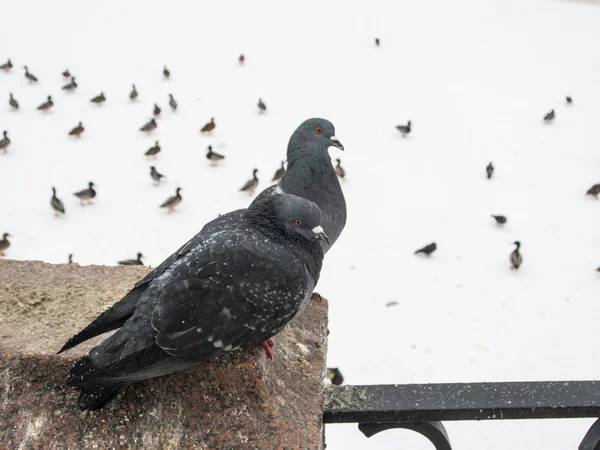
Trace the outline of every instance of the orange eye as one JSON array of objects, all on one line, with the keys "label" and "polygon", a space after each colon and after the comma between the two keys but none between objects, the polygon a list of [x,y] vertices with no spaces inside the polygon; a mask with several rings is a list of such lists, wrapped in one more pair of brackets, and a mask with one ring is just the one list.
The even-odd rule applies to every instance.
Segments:
[{"label": "orange eye", "polygon": [[302,225],[302,224],[301,220],[297,219],[294,222],[294,224],[298,226]]},{"label": "orange eye", "polygon": [[316,127],[315,131],[316,131],[317,134],[321,134],[323,130],[322,129],[321,127]]}]

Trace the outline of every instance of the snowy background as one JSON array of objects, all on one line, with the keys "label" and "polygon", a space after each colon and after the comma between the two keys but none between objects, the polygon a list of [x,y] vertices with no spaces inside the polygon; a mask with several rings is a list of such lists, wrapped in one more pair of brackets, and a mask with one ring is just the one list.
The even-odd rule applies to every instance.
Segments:
[{"label": "snowy background", "polygon": [[[7,129],[12,142],[7,155],[0,154],[0,231],[14,235],[6,258],[65,263],[70,252],[79,264],[114,264],[141,251],[147,264],[155,266],[217,214],[248,205],[250,198],[238,190],[258,167],[261,189],[266,187],[285,154],[288,137],[303,120],[314,116],[330,119],[347,151],[329,150],[334,158],[340,157],[348,175],[342,186],[348,203],[348,222],[344,233],[326,257],[318,291],[330,300],[329,366],[340,367],[348,384],[597,379],[600,368],[598,345],[599,326],[600,203],[584,193],[600,179],[600,3],[550,0],[486,1],[253,2],[51,1],[4,2],[0,42],[0,63],[10,56],[16,68],[0,75],[0,130]],[[574,449],[593,420],[566,420],[445,423],[456,449]],[[390,431],[366,440],[353,425],[327,426],[328,449],[432,449],[426,439],[410,431]],[[89,180],[97,184],[96,204],[82,209],[72,193],[86,187]],[[183,202],[172,216],[157,207],[181,185]],[[155,101],[163,110],[157,130],[148,136],[137,130],[150,118]],[[510,271],[508,257],[516,239],[522,241],[523,266],[519,272]],[[66,205],[67,216],[56,218],[49,206],[52,185]],[[74,93],[64,93],[61,72],[68,66],[80,86]],[[204,156],[208,144],[227,157],[220,167],[211,167]],[[435,240],[439,250],[430,258],[415,257],[412,251]],[[169,177],[159,188],[153,185],[148,173],[150,164]],[[157,139],[163,148],[155,162],[142,155]],[[202,136],[198,130],[213,116],[218,124],[213,136]],[[404,140],[394,126],[412,119],[413,133]],[[47,115],[34,109],[52,94],[56,105]],[[80,140],[66,135],[80,120],[87,129]],[[507,215],[508,226],[498,229],[489,214]],[[23,75],[23,63],[41,82],[29,86]],[[100,107],[88,101],[103,90],[108,101]],[[17,113],[8,108],[9,91],[22,105]],[[485,178],[485,167],[491,160],[497,169],[491,182]],[[544,126],[541,118],[554,107],[556,122]],[[141,95],[135,104],[127,98],[133,82]],[[259,115],[256,104],[260,96],[268,105],[268,114]],[[180,105],[174,114],[167,105],[170,92]],[[172,73],[169,82],[161,74],[165,63]],[[245,67],[236,62],[241,52],[247,57]],[[564,96],[573,96],[574,104],[567,107]],[[380,37],[382,46],[376,49],[373,38]]]}]

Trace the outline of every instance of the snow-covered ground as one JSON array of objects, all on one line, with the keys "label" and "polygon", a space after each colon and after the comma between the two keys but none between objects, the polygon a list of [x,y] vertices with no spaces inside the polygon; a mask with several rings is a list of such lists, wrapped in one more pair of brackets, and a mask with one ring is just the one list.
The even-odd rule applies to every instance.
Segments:
[{"label": "snow-covered ground", "polygon": [[[11,56],[15,69],[0,75],[0,129],[8,129],[12,144],[7,155],[0,154],[0,231],[15,235],[6,257],[64,263],[71,252],[80,264],[112,264],[141,252],[154,267],[217,214],[247,205],[250,197],[238,191],[256,166],[264,189],[283,158],[290,133],[306,118],[320,116],[332,121],[346,152],[331,149],[332,157],[340,157],[348,175],[343,185],[348,204],[348,226],[326,259],[318,291],[330,300],[329,365],[340,367],[348,384],[481,381],[594,379],[600,371],[598,340],[600,241],[600,204],[584,192],[600,179],[600,52],[600,3],[591,1],[509,0],[322,2],[161,2],[157,1],[49,2],[37,1],[4,2],[0,34],[0,62]],[[593,420],[566,420],[445,423],[454,446],[461,449],[563,449],[576,447]],[[328,449],[397,448],[428,449],[432,446],[416,433],[394,430],[366,440],[353,425],[327,427]],[[96,182],[98,195],[94,206],[82,208],[72,194],[90,181]],[[137,130],[150,118],[155,101],[163,108],[158,129],[149,137]],[[181,185],[184,201],[172,216],[157,207]],[[521,240],[524,263],[519,272],[510,271],[508,257],[516,239]],[[68,209],[65,217],[55,218],[49,204],[53,185]],[[228,157],[220,167],[211,167],[203,156],[209,143]],[[69,67],[80,86],[72,95],[64,92],[61,71]],[[439,248],[432,258],[415,257],[413,251],[434,240]],[[159,187],[153,186],[148,172],[152,164],[169,178]],[[214,116],[218,125],[212,137],[201,136],[198,129]],[[56,105],[48,115],[34,109],[51,93]],[[67,138],[67,132],[81,120],[87,130],[81,139]],[[158,139],[163,149],[154,162],[142,155]],[[394,126],[412,119],[413,133],[404,140]],[[41,82],[28,86],[21,67],[25,63]],[[496,227],[489,214],[506,214],[509,223],[503,229]],[[19,113],[8,110],[9,91],[22,103]],[[543,125],[542,116],[554,107],[557,117],[552,125]],[[88,100],[104,90],[107,104],[97,107]],[[167,107],[168,93],[173,93],[180,106],[175,114]],[[492,181],[485,179],[485,166],[492,160],[497,170]],[[133,82],[141,95],[133,105],[127,97]],[[260,96],[268,105],[268,114],[259,115],[256,104]],[[173,73],[169,82],[161,77],[164,63]],[[245,67],[236,62],[240,53],[247,55]],[[564,96],[571,95],[575,104],[567,107]],[[374,37],[381,37],[382,47],[374,47]]]}]

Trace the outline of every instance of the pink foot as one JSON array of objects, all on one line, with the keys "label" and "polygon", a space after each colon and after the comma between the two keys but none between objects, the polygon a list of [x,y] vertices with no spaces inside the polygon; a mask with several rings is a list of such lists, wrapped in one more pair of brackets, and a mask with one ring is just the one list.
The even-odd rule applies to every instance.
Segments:
[{"label": "pink foot", "polygon": [[269,359],[274,360],[274,356],[272,350],[272,346],[273,348],[275,344],[273,340],[273,339],[270,338],[265,341],[261,342],[260,345],[265,351],[266,354]]}]

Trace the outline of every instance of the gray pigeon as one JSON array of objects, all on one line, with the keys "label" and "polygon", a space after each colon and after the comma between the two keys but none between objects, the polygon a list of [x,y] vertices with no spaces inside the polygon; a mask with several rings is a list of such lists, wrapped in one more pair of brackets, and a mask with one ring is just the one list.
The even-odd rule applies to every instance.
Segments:
[{"label": "gray pigeon", "polygon": [[120,261],[117,263],[120,265],[143,265],[142,259],[143,255],[140,253],[138,253],[136,259],[132,259]]},{"label": "gray pigeon", "polygon": [[10,145],[11,141],[8,137],[7,133],[9,132],[5,131],[7,130],[3,131],[3,137],[0,141],[0,150],[3,150],[5,154],[6,153],[7,153],[8,146]]},{"label": "gray pigeon", "polygon": [[262,113],[266,112],[267,108],[266,105],[261,98],[259,98],[258,103],[259,112],[262,114]]},{"label": "gray pigeon", "polygon": [[429,256],[435,251],[436,251],[437,247],[437,246],[435,242],[425,246],[422,248],[415,251],[414,254],[418,254],[420,253]]},{"label": "gray pigeon", "polygon": [[158,183],[160,183],[161,179],[162,177],[163,179],[164,175],[159,173],[154,166],[151,166],[151,168],[150,175],[152,179]]},{"label": "gray pigeon", "polygon": [[491,215],[495,220],[497,224],[498,225],[500,226],[505,224],[507,222],[507,218],[505,216],[499,215]]},{"label": "gray pigeon", "polygon": [[52,187],[52,190],[53,194],[51,200],[51,206],[54,210],[55,211],[55,215],[58,216],[62,213],[63,214],[65,214],[65,208],[63,203],[56,195],[56,191],[55,187]]},{"label": "gray pigeon", "polygon": [[553,108],[550,112],[545,115],[543,120],[547,123],[551,123],[555,118],[555,112]]},{"label": "gray pigeon", "polygon": [[491,161],[486,167],[487,177],[489,179],[491,179],[494,171],[494,167]]},{"label": "gray pigeon", "polygon": [[169,94],[169,104],[173,111],[176,111],[177,109],[178,105],[174,98],[172,94]]},{"label": "gray pigeon", "polygon": [[10,93],[9,96],[9,104],[13,109],[17,110],[19,109],[19,105],[17,101],[14,97],[12,93]]},{"label": "gray pigeon", "polygon": [[155,269],[155,277],[142,279],[128,294],[66,343],[58,353],[67,350],[91,338],[115,329],[120,329],[76,362],[70,371],[66,384],[80,391],[78,405],[81,410],[97,410],[104,406],[134,382],[183,370],[203,361],[215,358],[235,350],[259,346],[270,347],[272,338],[304,310],[318,281],[324,255],[319,241],[327,238],[320,225],[320,211],[314,203],[292,195],[268,196],[251,205],[228,230],[216,233],[203,231]]}]

